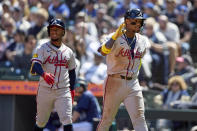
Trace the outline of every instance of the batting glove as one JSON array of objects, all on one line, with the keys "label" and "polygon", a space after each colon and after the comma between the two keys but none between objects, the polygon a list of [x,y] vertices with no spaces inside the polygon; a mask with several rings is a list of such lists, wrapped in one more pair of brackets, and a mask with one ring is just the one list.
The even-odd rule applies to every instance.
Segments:
[{"label": "batting glove", "polygon": [[42,76],[46,83],[50,85],[54,84],[54,80],[55,76],[53,74],[44,72]]},{"label": "batting glove", "polygon": [[123,22],[112,36],[113,41],[114,40],[117,40],[119,36],[120,37],[122,35],[123,31],[122,30],[125,25]]}]

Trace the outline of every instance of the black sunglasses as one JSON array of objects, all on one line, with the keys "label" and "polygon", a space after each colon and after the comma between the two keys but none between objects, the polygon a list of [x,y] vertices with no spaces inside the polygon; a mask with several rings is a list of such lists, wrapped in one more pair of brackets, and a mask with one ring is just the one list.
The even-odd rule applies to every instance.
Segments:
[{"label": "black sunglasses", "polygon": [[132,22],[129,24],[134,25],[138,24],[136,23],[138,22]]}]

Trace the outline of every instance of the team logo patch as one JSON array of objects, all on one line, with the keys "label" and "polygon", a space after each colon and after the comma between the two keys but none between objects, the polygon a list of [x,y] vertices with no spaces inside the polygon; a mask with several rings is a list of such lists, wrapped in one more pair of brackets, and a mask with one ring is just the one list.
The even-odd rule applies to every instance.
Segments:
[{"label": "team logo patch", "polygon": [[38,54],[34,54],[33,57],[34,58],[38,58]]}]

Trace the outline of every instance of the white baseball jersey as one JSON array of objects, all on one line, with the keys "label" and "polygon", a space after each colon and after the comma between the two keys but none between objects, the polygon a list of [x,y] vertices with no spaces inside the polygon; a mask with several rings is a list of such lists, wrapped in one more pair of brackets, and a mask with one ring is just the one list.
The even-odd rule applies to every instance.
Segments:
[{"label": "white baseball jersey", "polygon": [[[142,59],[140,59],[144,56],[146,49],[150,47],[150,43],[148,39],[144,36],[138,33],[136,33],[136,42],[134,50],[134,56],[132,59],[131,55],[131,51],[126,39],[124,35],[123,35],[116,40],[112,48],[111,52],[107,55],[106,59],[107,67],[108,67],[107,72],[109,74],[116,74],[118,73],[129,76],[137,77],[140,68],[142,63]],[[110,34],[107,38],[106,40],[110,39],[112,34]]]},{"label": "white baseball jersey", "polygon": [[41,45],[37,47],[34,56],[33,54],[32,62],[39,62],[42,66],[44,71],[48,73],[54,74],[55,78],[55,83],[52,85],[47,84],[41,76],[39,84],[40,86],[49,87],[53,89],[63,88],[68,87],[70,86],[69,79],[69,75],[68,71],[73,69],[76,67],[74,54],[72,50],[68,47],[62,43],[61,47],[59,48],[57,48],[54,46],[49,42],[46,43]]}]

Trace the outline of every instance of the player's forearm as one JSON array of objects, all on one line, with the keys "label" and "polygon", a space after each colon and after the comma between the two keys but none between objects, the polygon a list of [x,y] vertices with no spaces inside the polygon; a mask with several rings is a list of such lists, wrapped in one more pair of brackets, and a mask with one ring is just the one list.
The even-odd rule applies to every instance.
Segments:
[{"label": "player's forearm", "polygon": [[110,53],[112,48],[115,41],[116,40],[110,39],[97,50],[104,56]]},{"label": "player's forearm", "polygon": [[33,64],[32,71],[35,72],[41,76],[43,75],[44,71],[41,65],[42,64],[37,63],[39,62],[34,62]]},{"label": "player's forearm", "polygon": [[76,82],[76,76],[75,69],[69,71],[70,85],[70,89],[73,90],[74,90],[75,80]]},{"label": "player's forearm", "polygon": [[106,48],[111,49],[112,48],[115,41],[116,40],[113,40],[112,38],[108,40],[105,44]]}]

